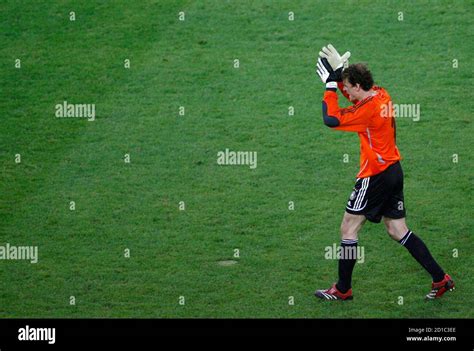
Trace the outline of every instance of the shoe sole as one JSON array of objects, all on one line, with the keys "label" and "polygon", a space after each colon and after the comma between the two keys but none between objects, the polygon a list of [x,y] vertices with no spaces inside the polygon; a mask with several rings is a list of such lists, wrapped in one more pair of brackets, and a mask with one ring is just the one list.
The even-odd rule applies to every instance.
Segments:
[{"label": "shoe sole", "polygon": [[315,293],[314,296],[320,299],[328,301],[342,301],[353,300],[353,296],[350,296],[345,299],[338,298],[336,299],[327,299],[326,297],[322,296],[319,295]]}]

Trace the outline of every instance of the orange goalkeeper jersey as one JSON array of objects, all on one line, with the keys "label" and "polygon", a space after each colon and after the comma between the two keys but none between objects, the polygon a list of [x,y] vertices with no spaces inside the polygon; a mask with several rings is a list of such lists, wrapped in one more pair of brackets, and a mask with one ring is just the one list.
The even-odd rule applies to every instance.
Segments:
[{"label": "orange goalkeeper jersey", "polygon": [[[323,114],[337,119],[339,123],[333,129],[344,131],[357,132],[360,140],[360,170],[357,176],[359,178],[369,177],[380,173],[393,164],[400,160],[401,156],[396,145],[396,129],[395,120],[390,102],[392,100],[386,90],[380,87],[375,86],[372,88],[374,95],[357,102],[353,106],[346,108],[340,108],[338,104],[338,96],[337,92],[328,90],[325,92],[323,100]],[[342,90],[343,85],[339,82],[339,87],[342,93],[348,98],[347,94]]]}]

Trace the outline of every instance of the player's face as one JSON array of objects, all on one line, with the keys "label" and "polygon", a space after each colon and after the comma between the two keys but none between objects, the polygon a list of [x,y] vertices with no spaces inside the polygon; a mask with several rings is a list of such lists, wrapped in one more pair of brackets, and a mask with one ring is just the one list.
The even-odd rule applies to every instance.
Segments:
[{"label": "player's face", "polygon": [[360,100],[360,96],[359,98],[361,88],[359,84],[353,85],[347,80],[344,80],[343,83],[344,87],[344,91],[348,93],[346,94],[349,94],[349,100],[351,101]]}]

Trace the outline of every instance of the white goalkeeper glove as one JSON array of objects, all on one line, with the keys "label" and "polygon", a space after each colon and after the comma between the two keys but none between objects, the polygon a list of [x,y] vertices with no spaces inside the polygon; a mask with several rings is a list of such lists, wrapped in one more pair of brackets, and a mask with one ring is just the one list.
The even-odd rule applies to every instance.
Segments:
[{"label": "white goalkeeper glove", "polygon": [[327,47],[323,47],[319,53],[320,58],[326,58],[334,71],[335,71],[341,67],[345,69],[349,66],[349,62],[348,60],[351,55],[352,54],[348,51],[341,56],[340,55],[336,49],[330,44],[329,43]]}]

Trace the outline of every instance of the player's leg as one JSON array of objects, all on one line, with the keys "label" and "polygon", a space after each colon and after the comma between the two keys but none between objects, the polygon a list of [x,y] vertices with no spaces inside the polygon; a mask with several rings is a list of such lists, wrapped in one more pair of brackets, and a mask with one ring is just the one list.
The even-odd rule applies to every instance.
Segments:
[{"label": "player's leg", "polygon": [[365,215],[355,215],[345,212],[341,224],[341,256],[338,261],[338,274],[339,278],[337,283],[333,284],[329,289],[323,290],[318,290],[314,293],[317,297],[328,300],[352,300],[352,291],[351,286],[352,274],[357,258],[357,251],[358,233],[366,220]]},{"label": "player's leg", "polygon": [[417,261],[432,277],[433,280],[431,292],[425,296],[429,299],[441,297],[446,291],[454,289],[454,282],[448,274],[446,274],[433,257],[424,242],[418,236],[408,229],[404,218],[395,219],[384,217],[384,221],[388,234],[406,248]]},{"label": "player's leg", "polygon": [[430,274],[435,282],[441,281],[444,277],[445,273],[443,270],[434,259],[424,242],[407,227],[405,220],[405,218],[395,219],[384,217],[384,221],[388,234],[406,248],[411,254]]},{"label": "player's leg", "polygon": [[382,217],[380,213],[383,204],[385,200],[384,193],[381,189],[383,178],[380,174],[372,177],[362,178],[358,178],[347,202],[345,212],[340,226],[341,238],[341,247],[340,251],[343,255],[338,259],[338,282],[333,284],[331,288],[324,290],[317,290],[315,295],[320,298],[330,300],[345,300],[352,299],[352,291],[351,287],[352,279],[352,274],[357,258],[358,234],[364,223],[368,220],[376,223],[380,222]]},{"label": "player's leg", "polygon": [[366,221],[366,217],[363,215],[356,215],[345,212],[343,218],[341,225],[341,246],[343,255],[339,258],[338,265],[338,272],[339,278],[336,287],[340,292],[345,293],[351,289],[352,274],[357,258],[358,233]]},{"label": "player's leg", "polygon": [[384,173],[384,180],[390,190],[390,195],[382,213],[388,234],[406,248],[410,253],[431,276],[433,280],[431,292],[426,297],[430,299],[441,297],[445,292],[454,288],[454,283],[449,275],[448,276],[434,259],[424,242],[408,228],[405,219],[406,214],[405,210],[403,188],[403,172],[400,163],[392,165],[388,171]]}]

